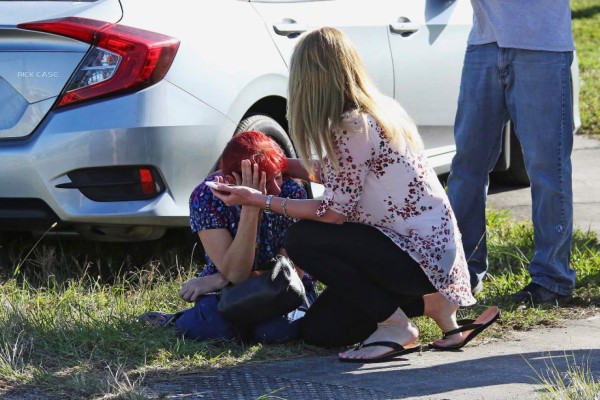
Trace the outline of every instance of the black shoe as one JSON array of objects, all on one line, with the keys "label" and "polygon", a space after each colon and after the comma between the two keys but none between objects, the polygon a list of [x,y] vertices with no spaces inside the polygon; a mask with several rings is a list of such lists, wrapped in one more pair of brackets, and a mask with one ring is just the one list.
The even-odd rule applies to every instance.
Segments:
[{"label": "black shoe", "polygon": [[571,298],[571,295],[561,295],[551,291],[535,283],[530,283],[520,291],[514,294],[511,298],[512,301],[516,303],[523,303],[527,305],[543,305],[560,306],[568,303]]},{"label": "black shoe", "polygon": [[176,314],[170,314],[159,311],[150,311],[138,317],[139,322],[147,323],[148,325],[157,326],[162,326],[164,327],[171,326],[174,322],[176,318]]}]

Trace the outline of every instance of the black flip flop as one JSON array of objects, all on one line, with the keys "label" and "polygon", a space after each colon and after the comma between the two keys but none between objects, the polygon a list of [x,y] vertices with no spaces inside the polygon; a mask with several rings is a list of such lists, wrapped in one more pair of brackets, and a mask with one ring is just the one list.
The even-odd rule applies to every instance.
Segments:
[{"label": "black flip flop", "polygon": [[365,364],[370,363],[375,363],[387,361],[399,356],[415,352],[422,351],[422,345],[415,345],[415,346],[406,348],[396,342],[386,341],[378,341],[365,344],[361,343],[352,350],[357,350],[364,347],[381,346],[388,347],[392,350],[374,358],[345,358],[339,357],[339,362],[352,363],[361,363]]},{"label": "black flip flop", "polygon": [[[500,309],[495,306],[489,308],[475,320],[471,319],[465,319],[457,321],[459,328],[443,333],[442,339],[454,334],[467,331],[472,331],[464,339],[462,342],[455,345],[443,346],[436,345],[433,343],[429,343],[429,348],[437,350],[450,351],[454,351],[460,349],[473,339],[480,333],[497,320],[500,316]],[[484,323],[479,323],[475,321],[482,319],[480,318],[487,313],[491,312],[495,309],[495,313],[491,319]]]}]

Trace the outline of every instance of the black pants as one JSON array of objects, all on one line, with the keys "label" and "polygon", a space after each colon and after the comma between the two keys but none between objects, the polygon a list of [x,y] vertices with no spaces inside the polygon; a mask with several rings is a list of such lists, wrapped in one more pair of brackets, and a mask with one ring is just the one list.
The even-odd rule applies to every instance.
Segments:
[{"label": "black pants", "polygon": [[356,223],[333,224],[302,220],[289,227],[285,241],[286,252],[294,262],[324,284],[326,288],[309,309],[300,324],[301,336],[307,343],[324,347],[334,347],[351,345],[367,338],[377,328],[377,323],[386,320],[400,307],[409,317],[422,316],[424,307],[422,295],[437,292],[418,263],[379,230],[369,225]]}]

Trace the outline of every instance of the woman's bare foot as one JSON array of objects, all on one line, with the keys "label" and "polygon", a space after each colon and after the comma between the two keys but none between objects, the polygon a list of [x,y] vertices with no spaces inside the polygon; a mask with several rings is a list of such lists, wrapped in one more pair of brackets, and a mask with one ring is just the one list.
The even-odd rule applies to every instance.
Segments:
[{"label": "woman's bare foot", "polygon": [[[424,302],[424,315],[433,319],[443,332],[448,332],[457,328],[456,313],[459,307],[451,302],[440,293],[434,293],[423,296]],[[436,339],[433,343],[441,347],[456,345],[462,342],[468,332],[463,332],[448,336],[446,339]]]},{"label": "woman's bare foot", "polygon": [[[388,319],[378,324],[376,331],[371,334],[363,343],[365,345],[373,342],[384,341],[396,343],[406,348],[415,347],[419,333],[417,328],[404,313],[399,307]],[[384,346],[370,346],[346,351],[338,354],[341,359],[358,359],[365,360],[377,358],[390,352],[390,347]]]},{"label": "woman's bare foot", "polygon": [[[446,331],[443,339],[439,339],[430,344],[429,347],[440,350],[456,350],[461,348],[468,343],[500,317],[501,311],[497,306],[491,306],[478,317],[474,320],[469,319],[469,320],[458,321],[460,328],[450,331]],[[460,341],[456,342],[456,338],[460,337]]]}]

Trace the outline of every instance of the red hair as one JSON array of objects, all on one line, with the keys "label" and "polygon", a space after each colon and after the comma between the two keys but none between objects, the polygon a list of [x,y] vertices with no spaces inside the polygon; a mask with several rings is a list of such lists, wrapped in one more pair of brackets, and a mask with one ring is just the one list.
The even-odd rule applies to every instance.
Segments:
[{"label": "red hair", "polygon": [[241,175],[241,160],[248,159],[258,164],[260,172],[264,171],[268,178],[286,169],[287,165],[286,157],[280,146],[271,138],[259,131],[246,131],[237,134],[230,140],[223,151],[220,163],[220,169],[225,176],[230,175],[235,172]]}]

